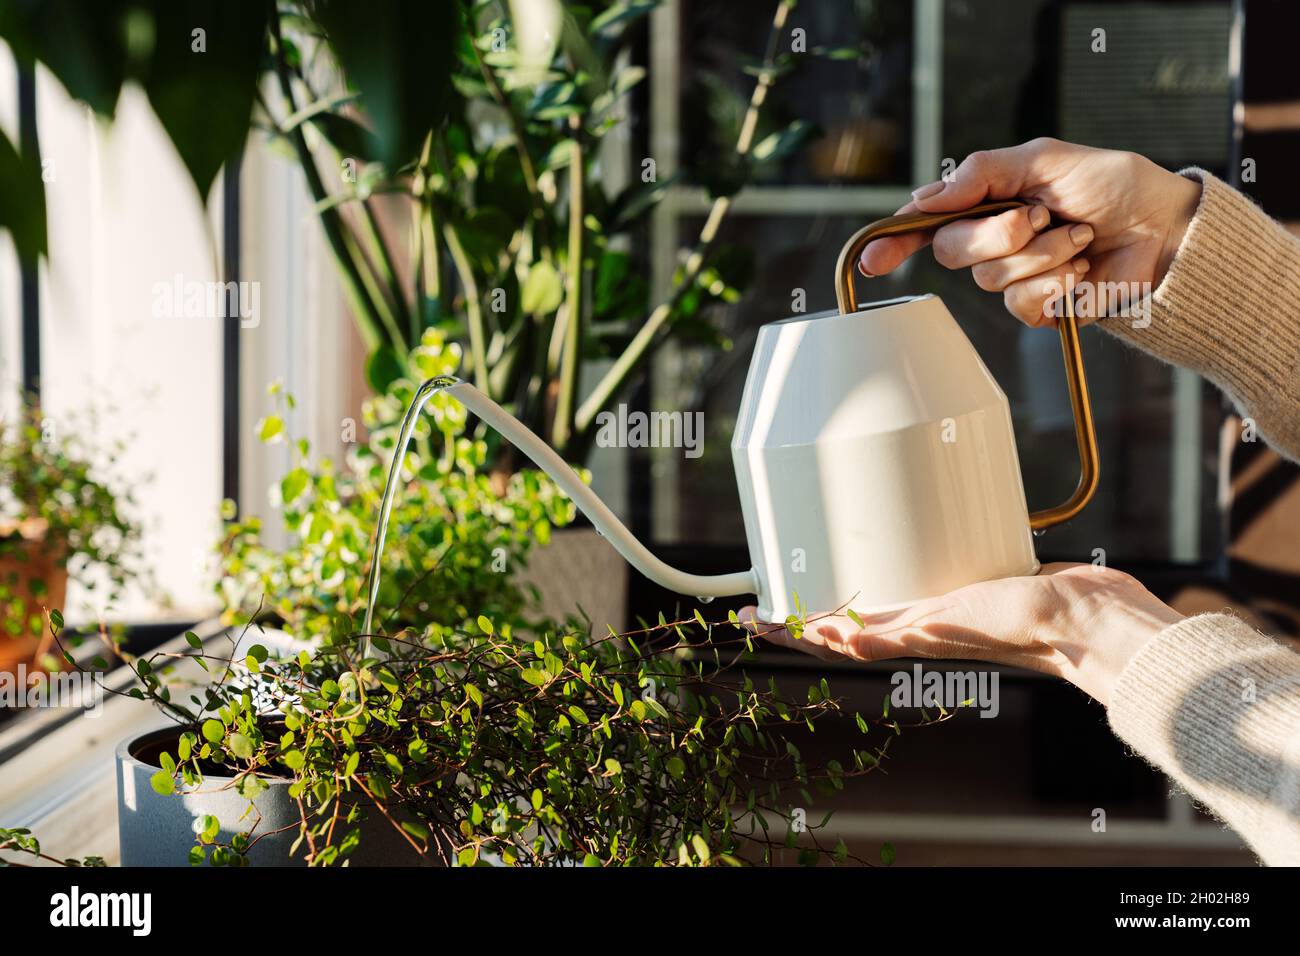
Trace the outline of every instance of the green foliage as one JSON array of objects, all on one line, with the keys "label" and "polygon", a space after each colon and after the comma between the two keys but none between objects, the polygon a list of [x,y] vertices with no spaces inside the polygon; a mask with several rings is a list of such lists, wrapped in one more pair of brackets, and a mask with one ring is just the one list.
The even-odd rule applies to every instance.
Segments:
[{"label": "green foliage", "polygon": [[[494,476],[488,469],[485,443],[465,437],[465,408],[446,396],[434,394],[421,418],[393,508],[384,552],[377,622],[389,630],[435,621],[446,626],[478,626],[483,619],[519,627],[526,622],[529,596],[515,581],[534,544],[546,544],[552,528],[572,521],[574,507],[545,476],[533,470]],[[402,415],[415,387],[401,378],[384,394],[367,401],[363,413],[368,439],[354,447],[341,469],[328,459],[313,459],[306,441],[292,442],[292,465],[270,492],[291,543],[282,550],[264,546],[262,520],[252,517],[229,521],[220,549],[221,577],[218,586],[230,623],[242,623],[259,614],[276,618],[294,635],[307,639],[332,632],[336,619],[360,618],[366,601],[366,563],[372,550],[375,522]],[[431,329],[409,358],[420,379],[446,374],[459,364],[459,347]],[[284,442],[291,399],[273,387],[284,415],[268,416],[259,429],[264,442]]]},{"label": "green foliage", "polygon": [[[645,79],[642,67],[626,64],[655,1],[577,3],[537,0],[528,4],[487,3],[429,4],[419,16],[399,5],[383,16],[349,3],[283,7],[272,45],[281,101],[263,103],[267,127],[293,150],[305,172],[362,334],[372,353],[367,369],[372,388],[383,392],[396,377],[416,377],[407,366],[408,355],[428,327],[442,328],[464,348],[464,370],[455,370],[548,440],[569,461],[582,461],[595,436],[595,415],[612,404],[661,343],[673,335],[719,348],[729,344],[704,317],[710,304],[735,301],[749,270],[745,254],[715,242],[722,206],[663,302],[651,301],[642,262],[627,250],[627,235],[647,222],[670,179],[638,166],[625,187],[610,190],[605,139],[627,122],[627,96]],[[752,167],[798,146],[802,128],[774,129],[760,156],[749,156],[753,142],[732,142],[729,164],[737,169],[733,193],[748,182]],[[398,258],[376,227],[379,194],[386,196],[385,214],[409,217],[411,279],[392,265]],[[578,370],[585,359],[615,359],[586,401],[578,403]],[[475,432],[489,442],[490,458],[509,471],[515,464],[493,434]],[[358,117],[368,124],[373,142],[358,134]],[[341,71],[319,68],[332,60]]]},{"label": "green foliage", "polygon": [[[859,862],[842,843],[829,847],[817,836],[831,818],[797,827],[791,810],[842,788],[846,779],[873,772],[878,760],[857,759],[849,772],[834,760],[812,765],[788,737],[792,727],[814,728],[840,715],[839,702],[826,695],[804,704],[753,682],[740,668],[753,639],[737,625],[704,623],[695,616],[631,634],[596,636],[571,628],[543,628],[527,633],[494,621],[462,627],[433,624],[389,633],[387,658],[355,661],[355,635],[344,628],[324,635],[313,654],[290,659],[267,658],[252,675],[237,662],[212,653],[200,655],[215,681],[190,707],[165,696],[165,685],[147,680],[144,691],[179,721],[184,734],[174,756],[167,752],[152,783],[160,793],[200,787],[214,768],[236,779],[235,788],[252,801],[277,777],[301,803],[299,851],[314,865],[342,865],[360,844],[359,822],[374,817],[397,829],[416,852],[447,864],[735,866],[747,862]],[[258,834],[255,812],[248,814],[249,830],[220,845],[216,820],[202,821],[191,861],[241,866]],[[875,751],[882,755],[893,735],[888,733]]]},{"label": "green foliage", "polygon": [[[0,854],[7,852],[29,856],[34,859],[71,867],[103,867],[107,865],[101,856],[89,856],[79,859],[59,859],[43,853],[38,839],[26,828],[0,828]],[[31,865],[19,863],[0,855],[0,867],[19,865]]]},{"label": "green foliage", "polygon": [[398,0],[377,4],[362,4],[347,0],[321,0],[312,9],[331,47],[353,86],[362,91],[364,105],[378,148],[376,157],[395,170],[415,159],[429,130],[438,127],[446,113],[451,93],[450,78],[447,70],[460,29],[459,1],[430,3],[425,0]]},{"label": "green foliage", "polygon": [[11,185],[0,192],[0,228],[9,229],[17,251],[23,262],[34,262],[38,256],[45,252],[47,243],[44,192],[39,157],[18,152],[4,133],[0,131],[0,181]]},{"label": "green foliage", "polygon": [[[86,436],[94,433],[94,421],[81,423],[72,418],[46,419],[36,404],[24,404],[15,420],[0,421],[0,557],[25,561],[30,538],[77,582],[96,593],[106,606],[118,600],[129,580],[149,580],[141,545],[141,526],[131,515],[136,504],[132,488],[116,471],[122,443],[98,447]],[[0,581],[0,634],[32,633],[29,620],[40,608],[26,606],[15,571]],[[27,583],[37,602],[48,591],[49,581],[35,580]]]},{"label": "green foliage", "polygon": [[[831,814],[811,824],[806,808],[878,769],[903,727],[885,709],[875,721],[853,714],[861,741],[815,763],[805,758],[795,737],[848,718],[825,678],[799,695],[757,685],[744,669],[756,641],[731,613],[727,622],[709,622],[701,612],[621,635],[524,619],[504,583],[474,599],[474,609],[450,602],[475,579],[444,561],[433,569],[425,606],[407,606],[374,636],[384,656],[358,660],[358,635],[347,613],[329,613],[334,591],[300,583],[311,552],[296,546],[280,558],[285,578],[271,601],[312,648],[282,659],[255,643],[238,660],[190,640],[183,657],[201,666],[211,682],[194,689],[189,677],[171,676],[179,655],[161,651],[128,660],[139,684],[124,695],[151,701],[177,724],[175,745],[161,755],[150,785],[164,797],[204,787],[205,778],[219,773],[252,806],[270,785],[286,786],[301,810],[294,852],[319,866],[346,864],[363,841],[361,822],[394,828],[415,852],[448,865],[733,866],[748,863],[864,863],[845,844],[821,839]],[[259,813],[249,810],[246,829],[221,842],[218,820],[203,818],[188,857],[194,865],[244,866],[259,837]],[[461,464],[436,477],[411,479],[414,496],[462,494],[477,473]],[[32,853],[35,842],[23,831],[0,831],[0,849]],[[434,407],[433,421],[449,430],[451,447],[464,448],[449,406]],[[483,507],[508,526],[510,506],[479,488]],[[424,361],[436,361],[444,346],[431,338]],[[419,533],[413,518],[394,539],[404,541]],[[342,513],[348,506],[331,496],[323,512]],[[939,723],[951,716],[945,712],[910,726]],[[891,865],[894,848],[885,844],[879,860]],[[496,602],[498,609],[475,614],[475,607]],[[361,580],[354,562],[343,577]],[[313,470],[306,497],[322,476]]]},{"label": "green foliage", "polygon": [[[644,81],[645,69],[629,63],[655,0],[532,0],[525,4],[471,0],[396,0],[378,5],[339,0],[228,3],[221,0],[13,0],[0,6],[0,34],[22,64],[44,63],[74,97],[111,119],[124,82],[139,81],[202,197],[254,127],[290,149],[301,168],[368,352],[367,375],[377,393],[413,373],[408,358],[428,328],[440,329],[465,346],[465,376],[574,461],[582,461],[595,436],[595,417],[610,406],[669,337],[725,348],[730,344],[706,317],[709,305],[735,301],[752,268],[744,251],[717,242],[730,200],[763,167],[800,148],[812,130],[806,123],[759,122],[770,88],[796,66],[776,41],[793,0],[778,2],[765,57],[749,68],[754,93],[738,103],[715,162],[698,171],[726,181],[710,187],[717,201],[663,301],[651,302],[641,260],[628,251],[627,234],[643,225],[672,179],[641,164],[625,173],[630,185],[611,191],[605,140],[627,122],[629,95]],[[14,187],[0,195],[0,222],[28,258],[45,249],[44,197],[38,155],[22,155],[0,134],[0,171]],[[583,361],[600,356],[614,361],[579,405],[578,381]],[[411,236],[408,250],[392,248],[393,233]],[[381,218],[404,217],[399,229],[381,229]]]},{"label": "green foliage", "polygon": [[[256,84],[263,67],[267,30],[274,6],[266,0],[248,0],[234,4],[215,0],[13,0],[0,5],[0,35],[24,67],[40,62],[54,74],[71,96],[83,101],[102,117],[113,118],[123,84],[129,81],[139,81],[192,178],[201,197],[205,197],[222,164],[241,149],[249,130]],[[44,251],[43,183],[37,175],[33,192],[22,196],[11,190],[12,203],[0,203],[0,226],[13,229],[16,239],[35,234],[24,223],[40,211],[40,252]],[[0,142],[0,160],[6,155],[8,142]],[[39,171],[38,157],[23,157]]]}]

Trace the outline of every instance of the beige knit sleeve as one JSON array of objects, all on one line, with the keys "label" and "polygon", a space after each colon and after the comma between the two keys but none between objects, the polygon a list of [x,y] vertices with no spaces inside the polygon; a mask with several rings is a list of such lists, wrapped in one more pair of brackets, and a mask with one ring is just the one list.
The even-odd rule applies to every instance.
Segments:
[{"label": "beige knit sleeve", "polygon": [[1270,865],[1300,865],[1300,654],[1229,614],[1204,614],[1173,624],[1142,648],[1122,672],[1108,706],[1110,724],[1119,737],[1171,777],[1235,831]]},{"label": "beige knit sleeve", "polygon": [[1196,371],[1222,389],[1272,446],[1293,460],[1300,460],[1300,239],[1294,237],[1246,197],[1203,170],[1189,169],[1182,174],[1202,182],[1201,200],[1166,277],[1151,297],[1150,322],[1147,316],[1107,318],[1100,327],[1157,358]]}]

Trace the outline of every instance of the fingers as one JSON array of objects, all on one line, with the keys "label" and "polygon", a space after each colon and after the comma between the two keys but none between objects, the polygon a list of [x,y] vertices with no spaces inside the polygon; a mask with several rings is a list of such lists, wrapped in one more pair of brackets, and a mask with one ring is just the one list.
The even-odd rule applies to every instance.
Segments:
[{"label": "fingers", "polygon": [[[1085,223],[1059,227],[1035,236],[1017,252],[991,257],[973,264],[972,276],[978,286],[986,291],[1001,292],[1014,282],[1048,272],[1064,265],[1080,255],[1093,237],[1093,229]],[[943,230],[935,238],[935,252],[938,257]]]},{"label": "fingers", "polygon": [[[885,275],[900,265],[913,254],[928,245],[933,231],[927,231],[873,240],[865,246],[858,262],[858,270],[867,278]],[[908,203],[896,211],[895,216],[917,211],[916,203]]]},{"label": "fingers", "polygon": [[1022,194],[1028,185],[1034,185],[1049,178],[1048,171],[1066,145],[1050,139],[1037,139],[1014,147],[980,151],[967,156],[950,176],[919,188],[912,193],[917,207],[926,212],[953,211],[970,207],[986,200],[1009,199]]},{"label": "fingers", "polygon": [[935,231],[932,242],[935,260],[949,269],[966,268],[986,261],[1008,256],[1023,250],[1050,222],[1050,214],[1045,206],[1037,205],[1015,209],[992,217],[954,222]]},{"label": "fingers", "polygon": [[1078,258],[1056,268],[1012,283],[1003,289],[1004,303],[1009,312],[1030,327],[1056,327],[1056,317],[1062,313],[1062,300],[1065,294],[1073,294],[1074,284],[1089,271],[1090,263],[1086,259]]},{"label": "fingers", "polygon": [[755,608],[747,607],[738,614],[741,622],[751,633],[771,643],[796,650],[824,661],[838,661],[849,660],[865,662],[910,656],[939,657],[936,641],[924,633],[921,624],[935,613],[928,602],[920,602],[912,607],[895,612],[860,615],[863,626],[847,616],[828,614],[809,617],[799,637],[795,637],[782,625],[759,622],[754,618]]},{"label": "fingers", "polygon": [[860,272],[867,277],[875,277],[884,275],[892,271],[900,265],[909,257],[930,243],[932,232],[919,232],[877,239],[867,244],[859,260],[858,267]]},{"label": "fingers", "polygon": [[805,653],[824,661],[839,661],[844,659],[845,655],[827,646],[825,638],[814,630],[814,624],[810,623],[799,638],[793,637],[783,626],[757,621],[755,606],[750,606],[741,610],[738,616],[743,625],[753,634],[775,645],[786,647]]},{"label": "fingers", "polygon": [[[946,178],[920,187],[913,192],[913,201],[898,212],[947,212],[963,210],[989,199],[1006,199],[1033,193],[1027,190],[1050,180],[1058,172],[1069,151],[1079,148],[1043,137],[1017,146],[972,153]],[[1016,251],[1047,225],[1046,210],[1036,211],[1032,208],[980,221],[954,224],[939,230],[939,236],[948,233],[936,249],[936,259],[950,268],[962,268]],[[857,266],[868,277],[887,274],[932,240],[928,232],[875,239],[863,251]],[[1029,216],[1037,217],[1031,230]]]}]

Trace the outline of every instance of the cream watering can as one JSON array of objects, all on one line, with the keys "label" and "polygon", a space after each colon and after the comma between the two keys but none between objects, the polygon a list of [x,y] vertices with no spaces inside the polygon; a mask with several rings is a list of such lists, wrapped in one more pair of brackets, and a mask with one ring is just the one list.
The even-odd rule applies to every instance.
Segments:
[{"label": "cream watering can", "polygon": [[853,278],[862,248],[876,237],[929,229],[963,218],[1002,212],[1023,204],[1010,201],[984,204],[958,213],[899,215],[875,222],[858,231],[842,249],[836,268],[837,311],[782,320],[761,327],[745,385],[732,450],[752,568],[725,575],[695,575],[673,568],[652,555],[546,443],[473,386],[455,379],[433,379],[420,389],[425,397],[436,389],[453,396],[527,455],[558,484],[613,546],[641,573],[670,590],[703,598],[755,593],[762,621],[850,607],[858,611],[885,610],[980,581],[1038,571],[1032,532],[1068,520],[1085,506],[1098,485],[1098,455],[1076,323],[1069,295],[1058,323],[1075,421],[1082,477],[1068,501],[1043,511],[1028,513],[1007,399],[943,303],[931,294],[857,306]]}]

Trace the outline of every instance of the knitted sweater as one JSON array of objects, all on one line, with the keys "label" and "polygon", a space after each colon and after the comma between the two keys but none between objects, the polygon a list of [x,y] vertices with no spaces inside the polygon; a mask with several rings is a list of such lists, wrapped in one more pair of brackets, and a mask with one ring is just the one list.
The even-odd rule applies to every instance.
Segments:
[{"label": "knitted sweater", "polygon": [[[1300,653],[1227,613],[1197,615],[1169,627],[1139,650],[1119,678],[1108,706],[1111,727],[1126,743],[1170,776],[1232,828],[1270,865],[1300,865]],[[1202,170],[1186,170],[1203,185],[1200,203],[1165,279],[1153,294],[1150,325],[1119,317],[1102,320],[1103,329],[1160,359],[1194,370],[1220,387],[1280,453],[1300,461],[1300,264],[1300,243],[1244,196]]]}]

